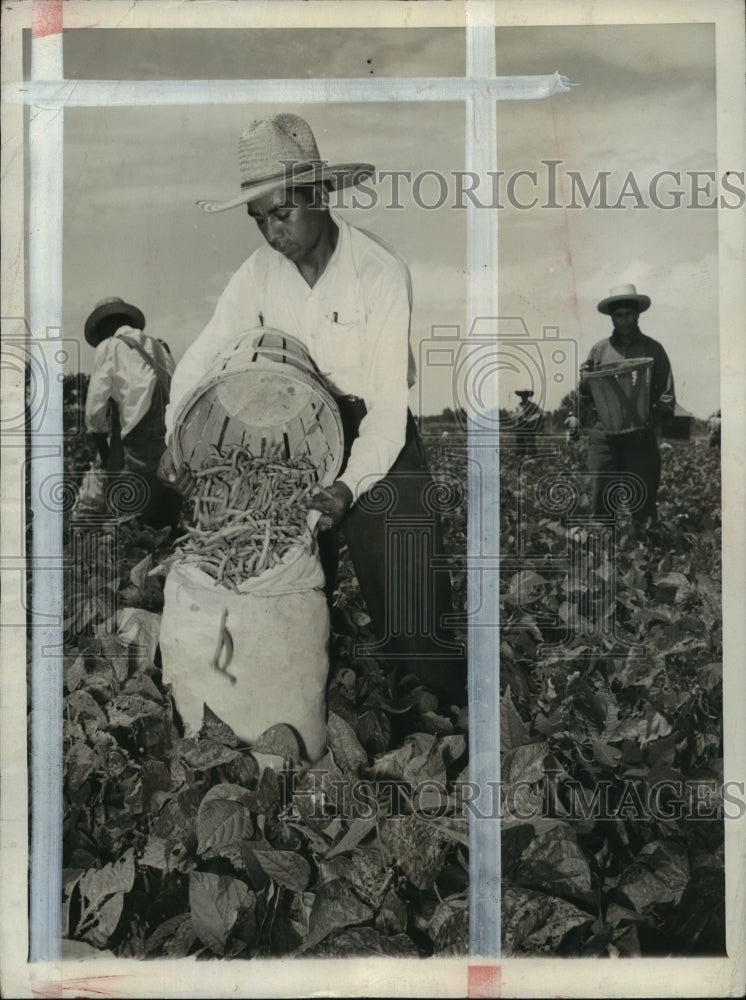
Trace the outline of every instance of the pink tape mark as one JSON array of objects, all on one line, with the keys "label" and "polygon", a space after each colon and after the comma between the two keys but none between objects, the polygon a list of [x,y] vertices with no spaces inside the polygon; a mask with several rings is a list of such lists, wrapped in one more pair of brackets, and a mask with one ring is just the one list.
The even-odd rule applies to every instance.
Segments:
[{"label": "pink tape mark", "polygon": [[63,0],[34,0],[32,19],[32,38],[40,38],[48,35],[61,33],[63,26],[62,6]]},{"label": "pink tape mark", "polygon": [[33,995],[41,1000],[62,1000],[67,997],[83,1000],[95,1000],[102,997],[112,998],[122,994],[123,984],[125,977],[119,976],[100,976],[65,980],[41,982],[32,985]]},{"label": "pink tape mark", "polygon": [[501,967],[497,965],[468,965],[468,981],[467,998],[498,998],[501,994]]}]

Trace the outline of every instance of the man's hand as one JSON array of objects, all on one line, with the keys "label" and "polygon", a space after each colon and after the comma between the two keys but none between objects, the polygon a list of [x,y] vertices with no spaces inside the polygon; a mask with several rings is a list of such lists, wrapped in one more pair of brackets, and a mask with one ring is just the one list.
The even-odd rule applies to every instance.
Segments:
[{"label": "man's hand", "polygon": [[184,465],[180,469],[176,469],[172,454],[170,448],[166,448],[161,457],[157,474],[159,479],[176,490],[184,496],[188,496],[191,492],[194,484],[194,479],[188,467]]},{"label": "man's hand", "polygon": [[307,509],[321,511],[321,516],[318,522],[319,530],[327,530],[338,525],[353,502],[352,493],[345,483],[339,479],[328,488],[319,487],[313,495],[307,500]]}]

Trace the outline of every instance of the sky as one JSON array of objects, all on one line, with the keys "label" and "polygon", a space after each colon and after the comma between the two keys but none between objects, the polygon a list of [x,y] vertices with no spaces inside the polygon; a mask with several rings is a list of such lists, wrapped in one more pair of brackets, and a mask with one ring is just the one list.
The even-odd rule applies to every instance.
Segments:
[{"label": "sky", "polygon": [[[498,102],[496,139],[499,167],[506,179],[522,170],[537,171],[539,205],[526,211],[512,206],[504,195],[499,214],[499,313],[523,320],[531,338],[541,340],[544,327],[557,327],[580,361],[609,330],[609,321],[595,307],[614,285],[631,282],[654,302],[641,319],[641,329],[665,345],[672,362],[679,400],[684,407],[704,418],[719,405],[717,212],[683,205],[677,210],[626,207],[569,209],[571,171],[576,171],[591,190],[596,171],[609,171],[609,202],[616,201],[626,175],[632,170],[646,196],[650,178],[659,171],[721,170],[716,161],[714,37],[709,25],[501,27],[496,32],[499,75],[563,73],[577,87],[546,100]],[[229,276],[258,245],[261,236],[241,209],[209,216],[195,207],[196,199],[229,197],[238,189],[237,142],[243,125],[280,107],[201,106],[71,109],[65,111],[64,174],[63,324],[65,336],[80,336],[85,319],[98,299],[116,294],[138,305],[146,315],[148,331],[167,340],[177,360],[204,327]],[[454,172],[464,170],[465,111],[461,102],[416,102],[283,106],[309,120],[325,160],[373,162],[379,170],[437,171],[449,179],[449,197],[441,208],[426,210],[417,204],[410,184],[402,186],[401,210],[383,208],[391,186],[378,183],[379,205],[367,210],[343,209],[344,218],[383,237],[410,263],[414,292],[412,341],[415,352],[434,326],[466,325],[466,212],[453,206]],[[176,79],[392,76],[457,76],[464,72],[464,35],[457,29],[347,29],[283,31],[66,31],[64,38],[65,75],[75,79]],[[545,160],[557,160],[557,208],[546,208]],[[563,394],[550,378],[544,403],[554,409]],[[532,193],[525,177],[516,182],[517,196],[527,202]],[[431,204],[439,192],[425,181],[419,199]],[[83,343],[80,368],[89,372],[94,353]],[[439,409],[451,401],[429,393],[429,408]]]},{"label": "sky", "polygon": [[[567,205],[571,200],[569,172],[578,171],[590,191],[597,171],[609,171],[607,204],[615,204],[630,170],[639,184],[644,203],[650,204],[649,182],[661,170],[681,172],[682,188],[691,188],[687,171],[719,171],[716,158],[714,29],[711,25],[636,25],[505,28],[497,30],[497,73],[503,75],[560,69],[577,86],[546,101],[504,102],[497,106],[499,167],[509,175],[523,168],[547,176],[541,160],[559,160],[556,202]],[[615,286],[632,283],[653,302],[640,319],[640,329],[663,344],[672,362],[678,401],[698,416],[707,416],[719,406],[717,212],[692,207],[693,199],[687,195],[679,209],[638,208],[635,196],[624,200],[622,208],[520,210],[506,206],[499,219],[499,287],[500,315],[521,315],[537,337],[545,325],[560,327],[560,335],[576,342],[579,356],[584,360],[592,344],[611,333],[610,320],[597,311],[597,304]],[[668,203],[664,193],[677,186],[671,178],[660,182],[661,202]],[[530,201],[528,186],[519,189],[522,202]],[[697,199],[704,205],[713,199],[705,193]]]}]

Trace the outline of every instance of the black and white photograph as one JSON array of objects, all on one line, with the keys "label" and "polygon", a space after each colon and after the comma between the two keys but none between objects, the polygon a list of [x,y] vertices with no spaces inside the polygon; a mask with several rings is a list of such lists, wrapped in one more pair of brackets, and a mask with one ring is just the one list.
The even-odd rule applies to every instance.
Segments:
[{"label": "black and white photograph", "polygon": [[2,879],[8,890],[0,924],[4,996],[533,996],[742,995],[743,835],[744,451],[744,19],[738,3],[560,3],[229,3],[26,0],[4,6],[2,372]]}]

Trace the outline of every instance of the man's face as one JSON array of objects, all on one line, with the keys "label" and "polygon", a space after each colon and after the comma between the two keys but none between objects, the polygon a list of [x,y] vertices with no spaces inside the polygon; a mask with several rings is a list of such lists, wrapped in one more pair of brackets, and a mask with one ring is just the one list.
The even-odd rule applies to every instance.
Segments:
[{"label": "man's face", "polygon": [[321,205],[318,193],[313,189],[288,189],[281,187],[253,201],[247,207],[249,216],[255,220],[263,236],[270,246],[295,263],[300,263],[311,255],[328,229],[331,220],[326,207]]},{"label": "man's face", "polygon": [[623,337],[631,335],[637,329],[639,314],[639,310],[630,305],[620,305],[612,310],[611,314],[614,330]]}]

